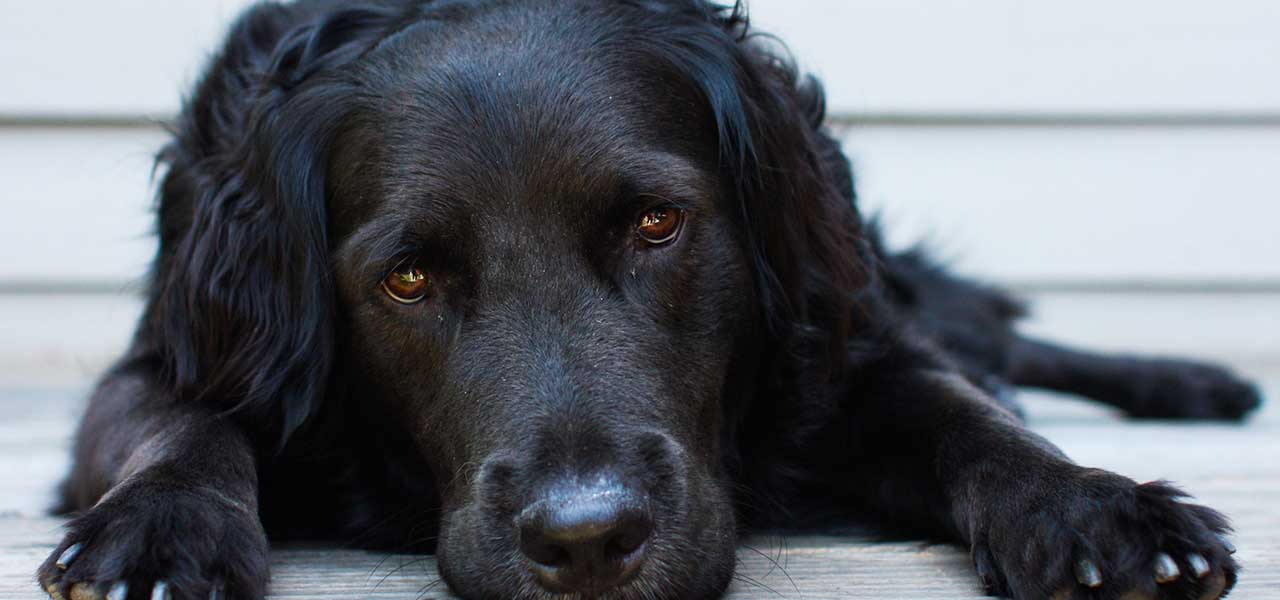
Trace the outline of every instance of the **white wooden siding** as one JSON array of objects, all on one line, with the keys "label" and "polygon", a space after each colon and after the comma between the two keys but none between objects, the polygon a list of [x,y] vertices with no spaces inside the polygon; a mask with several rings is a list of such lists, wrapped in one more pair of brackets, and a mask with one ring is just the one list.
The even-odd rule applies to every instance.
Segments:
[{"label": "white wooden siding", "polygon": [[881,213],[894,242],[901,246],[924,240],[966,272],[1017,282],[1088,281],[1117,282],[1262,282],[1280,277],[1280,127],[1230,128],[1198,127],[946,127],[863,127],[849,133],[846,149],[862,172],[860,186],[866,208]]},{"label": "white wooden siding", "polygon": [[240,9],[252,3],[247,0],[115,0],[104,2],[88,0],[0,0],[0,75],[0,114],[13,118],[63,116],[132,118],[141,115],[161,118],[174,112],[187,85],[194,81],[227,26]]},{"label": "white wooden siding", "polygon": [[1169,114],[1248,115],[1280,113],[1280,14],[1280,3],[1269,0],[1227,0],[1209,3],[1192,0],[1083,0],[1068,2],[1033,0],[757,0],[751,3],[759,25],[776,32],[806,64],[826,79],[836,110],[855,113],[984,114]]},{"label": "white wooden siding", "polygon": [[[1280,127],[1251,128],[900,127],[855,127],[846,134],[848,151],[861,168],[861,187],[868,212],[881,212],[895,242],[906,244],[925,238],[967,272],[1014,282],[1073,281],[1280,281],[1280,236],[1276,236],[1280,178]],[[54,284],[60,281],[125,283],[141,275],[153,251],[150,179],[151,155],[164,139],[160,130],[28,128],[3,132],[0,143],[0,283],[5,279]]]},{"label": "white wooden siding", "polygon": [[[753,0],[754,23],[786,40],[803,65],[824,77],[836,119],[849,125],[848,148],[858,163],[866,206],[883,210],[894,240],[905,242],[928,236],[967,272],[1017,282],[1204,282],[1280,284],[1280,250],[1272,232],[1280,217],[1280,4],[1271,0],[1083,2],[918,0]],[[164,138],[158,128],[138,123],[169,117],[228,23],[247,0],[122,0],[117,2],[0,0],[0,230],[0,291],[34,283],[68,287],[87,282],[118,286],[140,277],[150,255],[150,158]]]},{"label": "white wooden siding", "polygon": [[136,278],[144,272],[155,245],[150,211],[152,196],[150,185],[153,156],[165,139],[161,129],[105,128],[0,128],[0,283],[8,280],[79,284],[88,281],[117,283]]},{"label": "white wooden siding", "polygon": [[[1052,2],[1045,0],[754,0],[749,3],[756,24],[779,35],[803,61],[827,80],[834,105],[841,113],[939,113],[1077,113],[1108,114],[1183,113],[1234,115],[1280,114],[1280,4],[1271,0],[1151,0]],[[229,20],[248,0],[117,0],[112,2],[0,0],[0,74],[0,115],[164,115],[174,111],[184,83],[191,81]]]}]

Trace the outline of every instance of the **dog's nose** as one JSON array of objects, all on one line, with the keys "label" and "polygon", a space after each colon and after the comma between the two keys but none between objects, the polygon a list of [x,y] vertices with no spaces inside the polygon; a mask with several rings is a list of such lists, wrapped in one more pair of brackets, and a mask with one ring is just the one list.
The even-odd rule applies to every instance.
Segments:
[{"label": "dog's nose", "polygon": [[517,518],[521,551],[530,561],[534,574],[542,586],[553,592],[566,593],[598,594],[626,583],[639,569],[644,559],[646,544],[653,531],[653,519],[643,498],[621,487],[611,486],[600,489],[580,490],[570,494],[552,494],[530,505]]}]

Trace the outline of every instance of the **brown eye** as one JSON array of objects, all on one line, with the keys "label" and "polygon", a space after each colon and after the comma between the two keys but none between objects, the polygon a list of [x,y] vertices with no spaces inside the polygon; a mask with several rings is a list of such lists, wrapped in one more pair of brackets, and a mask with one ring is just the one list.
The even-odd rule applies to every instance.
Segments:
[{"label": "brown eye", "polygon": [[388,296],[397,302],[408,305],[415,304],[425,299],[429,285],[429,278],[425,272],[410,261],[406,261],[394,269],[382,282],[382,289]]},{"label": "brown eye", "polygon": [[649,244],[659,245],[671,242],[679,235],[684,218],[684,211],[673,207],[660,207],[646,212],[641,216],[637,224],[637,236]]}]

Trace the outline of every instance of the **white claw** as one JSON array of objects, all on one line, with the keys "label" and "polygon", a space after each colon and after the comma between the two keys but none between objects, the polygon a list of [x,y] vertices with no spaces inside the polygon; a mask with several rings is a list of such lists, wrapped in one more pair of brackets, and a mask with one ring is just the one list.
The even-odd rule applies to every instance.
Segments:
[{"label": "white claw", "polygon": [[127,583],[123,581],[119,581],[112,586],[106,597],[106,600],[127,600],[128,594],[128,587]]},{"label": "white claw", "polygon": [[1221,536],[1220,540],[1224,549],[1225,549],[1228,554],[1232,555],[1236,554],[1237,550],[1234,544],[1225,536]]},{"label": "white claw", "polygon": [[56,562],[56,567],[65,572],[82,550],[81,544],[77,543],[67,548],[59,557]]},{"label": "white claw", "polygon": [[1210,574],[1211,568],[1205,557],[1199,554],[1192,553],[1187,558],[1187,562],[1196,578],[1202,578]]},{"label": "white claw", "polygon": [[1097,588],[1101,586],[1103,582],[1100,570],[1093,562],[1086,559],[1079,559],[1075,566],[1075,573],[1077,580],[1080,584],[1090,588]]},{"label": "white claw", "polygon": [[1155,568],[1155,578],[1158,583],[1167,583],[1177,580],[1181,574],[1179,569],[1172,557],[1165,553],[1160,553],[1156,555]]}]

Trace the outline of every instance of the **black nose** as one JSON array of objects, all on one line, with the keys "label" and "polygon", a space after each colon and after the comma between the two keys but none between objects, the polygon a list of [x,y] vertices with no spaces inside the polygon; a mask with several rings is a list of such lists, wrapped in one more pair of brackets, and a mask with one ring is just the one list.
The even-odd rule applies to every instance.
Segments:
[{"label": "black nose", "polygon": [[596,489],[581,489],[568,493],[551,494],[527,507],[517,518],[521,550],[531,562],[534,573],[541,585],[552,592],[598,594],[626,583],[639,569],[643,562],[647,542],[653,531],[653,520],[645,501],[625,488],[610,486]]}]

